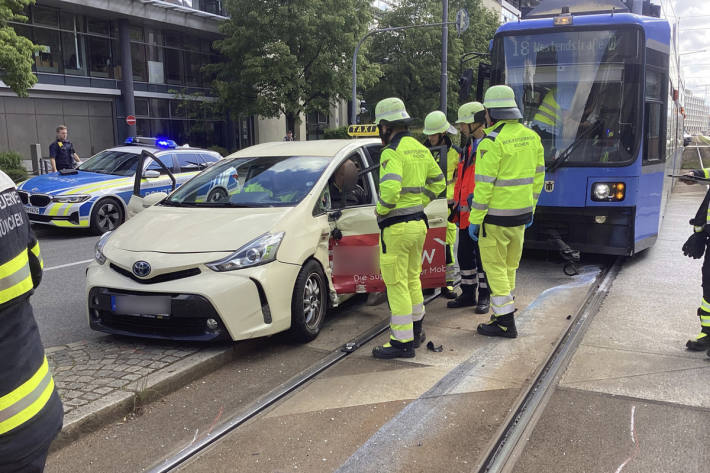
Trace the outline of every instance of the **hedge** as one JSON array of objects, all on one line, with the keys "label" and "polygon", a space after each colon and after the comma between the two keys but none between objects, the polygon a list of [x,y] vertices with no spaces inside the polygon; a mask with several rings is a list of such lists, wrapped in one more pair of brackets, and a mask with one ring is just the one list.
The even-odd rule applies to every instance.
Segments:
[{"label": "hedge", "polygon": [[0,170],[4,171],[14,182],[20,182],[27,179],[28,173],[22,165],[22,157],[19,153],[12,151],[5,152],[0,152]]}]

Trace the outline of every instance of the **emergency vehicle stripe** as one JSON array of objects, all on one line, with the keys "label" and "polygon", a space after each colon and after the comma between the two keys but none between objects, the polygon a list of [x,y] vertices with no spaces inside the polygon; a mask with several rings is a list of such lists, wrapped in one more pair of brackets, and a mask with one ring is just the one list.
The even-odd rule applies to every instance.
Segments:
[{"label": "emergency vehicle stripe", "polygon": [[31,290],[33,286],[30,272],[28,255],[25,249],[20,254],[4,264],[0,266],[0,304],[5,303]]},{"label": "emergency vehicle stripe", "polygon": [[524,207],[526,208],[514,209],[500,209],[488,208],[488,215],[495,216],[515,216],[522,215],[528,213],[533,212],[533,207]]},{"label": "emergency vehicle stripe", "polygon": [[34,417],[45,406],[51,395],[54,389],[54,383],[48,365],[46,357],[44,357],[44,361],[40,367],[31,378],[13,391],[0,398],[0,435],[1,435],[19,426]]},{"label": "emergency vehicle stripe", "polygon": [[393,209],[396,207],[396,204],[391,204],[386,202],[380,197],[378,197],[378,200],[379,204],[386,208]]},{"label": "emergency vehicle stripe", "polygon": [[60,208],[65,204],[60,204],[56,203],[50,205],[46,214],[49,215],[53,216],[58,215]]},{"label": "emergency vehicle stripe", "polygon": [[383,175],[380,180],[380,182],[386,181],[388,180],[392,180],[400,182],[402,181],[402,176],[393,173],[390,173]]},{"label": "emergency vehicle stripe", "polygon": [[38,240],[30,251],[36,256],[40,263],[40,266],[43,270],[44,265],[43,264],[43,260],[41,256],[39,244]]}]

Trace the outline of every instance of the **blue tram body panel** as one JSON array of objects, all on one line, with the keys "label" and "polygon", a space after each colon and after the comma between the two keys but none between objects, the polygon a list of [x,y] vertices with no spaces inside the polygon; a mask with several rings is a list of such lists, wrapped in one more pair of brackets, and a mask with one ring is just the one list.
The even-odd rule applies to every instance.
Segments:
[{"label": "blue tram body panel", "polygon": [[[658,233],[671,182],[666,175],[677,170],[680,164],[676,150],[675,130],[666,121],[680,106],[669,100],[669,85],[670,25],[663,19],[621,13],[607,14],[573,15],[573,25],[555,26],[553,18],[532,19],[506,23],[499,28],[492,44],[493,70],[492,83],[506,83],[513,88],[526,124],[548,139],[546,161],[548,168],[570,143],[574,143],[567,160],[546,174],[533,225],[526,234],[526,246],[536,248],[555,248],[549,237],[551,230],[572,247],[585,252],[630,255],[653,245]],[[623,184],[623,198],[603,200],[593,195],[597,183]],[[565,132],[568,118],[563,114],[578,111],[578,128]],[[591,134],[584,136],[582,124],[586,113]],[[649,108],[648,103],[661,104],[659,108]],[[656,133],[648,131],[654,123]]]}]

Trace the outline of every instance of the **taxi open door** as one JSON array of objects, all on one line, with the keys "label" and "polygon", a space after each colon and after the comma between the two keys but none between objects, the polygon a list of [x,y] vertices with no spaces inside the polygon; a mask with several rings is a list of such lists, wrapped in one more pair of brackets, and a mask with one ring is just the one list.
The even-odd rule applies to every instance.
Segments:
[{"label": "taxi open door", "polygon": [[[331,230],[329,245],[330,266],[333,289],[340,294],[385,292],[385,286],[379,267],[379,244],[380,232],[375,214],[376,201],[378,189],[378,173],[381,144],[371,143],[360,148],[359,152],[363,165],[356,176],[346,179],[346,187],[359,183],[369,186],[374,196],[373,203],[333,210],[328,214]],[[425,208],[429,226],[422,256],[422,268],[421,279],[423,288],[439,288],[445,286],[446,262],[445,252],[446,244],[446,229],[448,210],[445,191]],[[377,136],[377,127],[373,125],[352,125],[349,130],[350,136]],[[437,159],[438,163],[446,176],[446,159]]]}]

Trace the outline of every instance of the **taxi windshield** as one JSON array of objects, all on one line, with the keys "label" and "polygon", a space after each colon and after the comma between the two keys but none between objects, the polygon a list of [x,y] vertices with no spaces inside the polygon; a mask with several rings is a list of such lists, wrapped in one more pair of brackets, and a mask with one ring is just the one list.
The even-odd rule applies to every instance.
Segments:
[{"label": "taxi windshield", "polygon": [[330,160],[325,157],[295,156],[278,156],[280,157],[237,158],[221,162],[212,166],[182,186],[163,202],[163,205],[213,207],[254,207],[295,206],[309,193],[318,180]]},{"label": "taxi windshield", "polygon": [[83,171],[124,176],[130,176],[134,175],[139,159],[139,154],[129,152],[113,150],[104,150],[95,155],[80,165],[78,169]]}]

